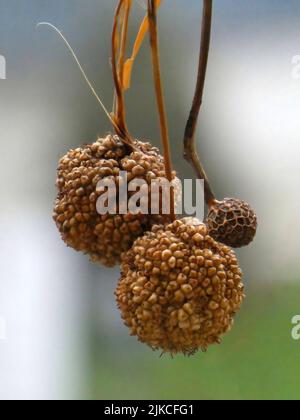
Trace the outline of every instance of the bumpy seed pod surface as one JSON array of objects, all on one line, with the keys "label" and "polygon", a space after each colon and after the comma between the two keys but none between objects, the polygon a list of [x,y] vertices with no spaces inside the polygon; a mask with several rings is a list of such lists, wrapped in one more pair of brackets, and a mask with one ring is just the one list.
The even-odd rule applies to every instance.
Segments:
[{"label": "bumpy seed pod surface", "polygon": [[126,326],[130,328],[131,334],[154,349],[159,349],[172,354],[181,353],[189,356],[199,350],[206,350],[209,345],[220,343],[222,335],[231,329],[234,316],[239,309],[244,298],[242,275],[236,256],[230,248],[217,242],[208,235],[207,227],[194,219],[182,219],[165,226],[154,226],[151,232],[136,240],[131,250],[123,255],[122,273],[116,292],[117,303]]},{"label": "bumpy seed pod surface", "polygon": [[206,221],[210,235],[216,240],[234,248],[238,248],[249,245],[254,239],[257,229],[257,217],[254,211],[249,204],[241,200],[229,198],[227,198],[220,202],[216,201],[214,205],[210,209]]},{"label": "bumpy seed pod surface", "polygon": [[[128,250],[133,243],[135,239],[151,228],[153,224],[169,222],[169,216],[163,215],[126,214],[122,215],[100,215],[97,211],[97,200],[103,192],[97,192],[98,182],[105,179],[114,180],[117,189],[123,181],[119,175],[121,171],[127,171],[128,182],[138,179],[144,180],[150,185],[151,181],[165,176],[164,162],[157,149],[152,147],[149,143],[135,142],[137,151],[129,151],[117,135],[109,135],[105,138],[99,139],[93,144],[69,151],[59,162],[57,182],[58,194],[54,211],[54,219],[65,243],[69,246],[90,256],[93,261],[99,262],[109,267],[116,265],[120,260],[121,253]],[[121,205],[128,204],[117,202],[117,214]]]}]

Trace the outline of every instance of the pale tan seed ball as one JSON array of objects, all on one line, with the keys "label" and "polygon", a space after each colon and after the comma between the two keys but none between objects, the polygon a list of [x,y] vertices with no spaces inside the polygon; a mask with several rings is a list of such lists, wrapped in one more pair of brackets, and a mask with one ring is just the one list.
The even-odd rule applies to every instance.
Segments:
[{"label": "pale tan seed ball", "polygon": [[[99,139],[94,143],[68,152],[59,162],[57,181],[58,195],[55,205],[53,217],[64,241],[69,246],[90,256],[93,261],[101,263],[106,266],[111,267],[119,263],[121,253],[128,250],[136,239],[155,224],[168,222],[170,218],[166,215],[136,215],[132,214],[118,215],[100,215],[97,211],[97,201],[102,193],[97,191],[98,182],[105,179],[112,179],[118,189],[120,182],[120,171],[128,171],[128,182],[137,179],[144,179],[150,186],[151,180],[165,176],[164,162],[157,149],[152,147],[149,143],[135,142],[135,146],[138,151],[130,151],[122,142],[118,136],[109,135],[105,138]],[[117,213],[120,205],[125,203],[118,203]]]},{"label": "pale tan seed ball", "polygon": [[249,204],[242,200],[230,198],[225,198],[224,200],[215,202],[210,209],[206,221],[210,235],[216,240],[234,248],[240,248],[249,245],[254,239],[257,229],[257,217],[254,211]]},{"label": "pale tan seed ball", "polygon": [[176,221],[166,226],[154,226],[151,232],[136,240],[132,249],[122,255],[122,273],[116,292],[117,303],[126,326],[130,329],[131,334],[154,349],[158,349],[172,354],[181,353],[189,356],[200,350],[205,351],[210,345],[220,343],[223,335],[231,329],[234,317],[241,305],[244,298],[244,287],[242,283],[242,273],[235,254],[230,248],[217,242],[209,236],[205,225],[192,219]]}]

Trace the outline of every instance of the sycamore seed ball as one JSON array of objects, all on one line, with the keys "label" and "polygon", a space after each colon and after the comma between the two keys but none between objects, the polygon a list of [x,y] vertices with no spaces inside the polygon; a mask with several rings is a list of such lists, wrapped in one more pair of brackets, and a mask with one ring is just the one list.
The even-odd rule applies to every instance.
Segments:
[{"label": "sycamore seed ball", "polygon": [[151,232],[136,240],[132,248],[122,256],[122,273],[116,292],[117,303],[120,309],[123,320],[134,336],[154,349],[160,349],[171,354],[182,353],[189,356],[199,350],[205,351],[210,345],[220,343],[223,335],[230,330],[236,313],[239,309],[244,298],[244,288],[242,282],[242,274],[235,254],[230,248],[217,242],[208,235],[207,227],[194,219],[182,219],[165,226],[154,226]]},{"label": "sycamore seed ball", "polygon": [[[99,215],[96,206],[97,200],[102,193],[97,191],[98,182],[105,179],[113,180],[117,188],[122,181],[119,176],[121,171],[127,171],[128,182],[137,179],[145,180],[149,186],[152,180],[165,176],[164,161],[157,149],[146,143],[135,141],[136,151],[129,151],[128,147],[124,145],[118,136],[109,135],[105,138],[99,139],[94,143],[68,152],[59,162],[57,181],[58,194],[54,210],[54,219],[64,241],[70,247],[89,255],[92,260],[109,267],[119,264],[121,253],[128,250],[136,239],[155,224],[160,223],[166,223],[171,219],[166,215],[145,215],[141,214],[109,215]],[[118,203],[117,213],[121,205],[128,203]]]},{"label": "sycamore seed ball", "polygon": [[206,220],[206,223],[208,227],[209,233],[214,239],[227,245],[234,248],[238,248],[249,245],[254,239],[257,229],[257,217],[254,211],[249,204],[244,201],[237,199],[227,198],[222,201],[216,201],[211,207]]}]

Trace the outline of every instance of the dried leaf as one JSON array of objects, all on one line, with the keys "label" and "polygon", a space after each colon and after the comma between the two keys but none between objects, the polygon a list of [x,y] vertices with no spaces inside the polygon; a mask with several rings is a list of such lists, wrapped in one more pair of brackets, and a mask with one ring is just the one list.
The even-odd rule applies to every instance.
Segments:
[{"label": "dried leaf", "polygon": [[[142,45],[145,36],[149,29],[149,25],[148,18],[149,17],[145,16],[140,27],[139,31],[134,44],[133,51],[131,57],[125,62],[124,69],[122,85],[123,83],[123,89],[125,90],[129,89],[131,81],[131,77],[133,65],[136,58]],[[162,0],[156,0],[156,4],[158,8],[161,4]]]}]

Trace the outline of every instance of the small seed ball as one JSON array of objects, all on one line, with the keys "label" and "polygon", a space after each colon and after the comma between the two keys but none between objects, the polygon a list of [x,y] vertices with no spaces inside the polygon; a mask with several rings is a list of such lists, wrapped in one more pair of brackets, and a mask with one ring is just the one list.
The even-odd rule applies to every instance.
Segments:
[{"label": "small seed ball", "polygon": [[[97,191],[98,182],[107,179],[113,181],[118,191],[123,181],[119,172],[127,172],[128,182],[143,179],[149,186],[152,181],[165,176],[164,161],[157,149],[152,147],[149,143],[135,142],[136,151],[130,151],[122,142],[118,136],[109,135],[105,138],[99,139],[94,143],[68,152],[59,162],[57,181],[58,195],[55,205],[53,217],[65,243],[70,247],[89,255],[92,260],[101,263],[106,266],[111,267],[119,263],[121,253],[128,250],[132,245],[135,239],[151,228],[153,224],[170,222],[170,216],[161,214],[155,215],[150,214],[151,199],[149,191],[149,215],[139,214],[112,214],[100,215],[97,211],[97,201],[103,192]],[[124,213],[121,208],[127,209],[127,203],[119,202],[117,193],[117,213]],[[133,194],[137,191],[128,193],[128,200]]]},{"label": "small seed ball", "polygon": [[234,248],[238,248],[249,245],[254,239],[257,229],[257,217],[254,211],[249,204],[241,200],[235,199],[227,198],[220,202],[216,201],[210,208],[206,221],[210,235],[216,240],[229,246]]},{"label": "small seed ball", "polygon": [[116,292],[117,303],[125,324],[138,339],[152,348],[173,354],[180,353],[191,355],[200,350],[205,351],[210,345],[220,343],[223,335],[231,329],[234,317],[239,309],[244,298],[242,275],[235,253],[228,247],[217,242],[208,235],[207,227],[198,221],[192,225],[192,219],[177,220],[166,226],[154,226],[151,232],[136,240],[132,248],[122,256],[121,277]]}]

